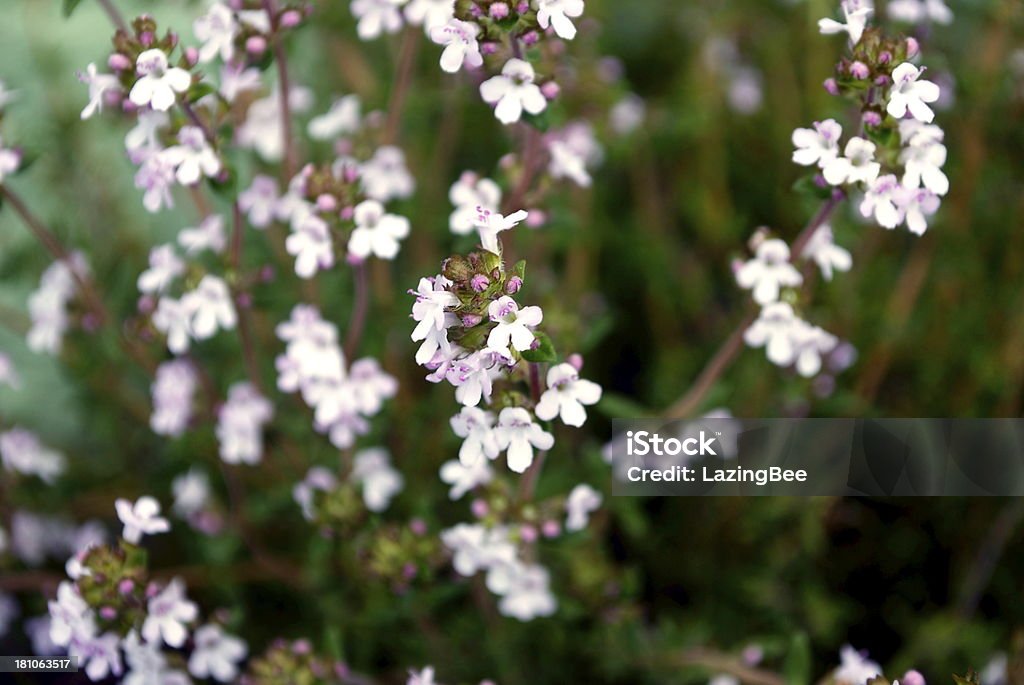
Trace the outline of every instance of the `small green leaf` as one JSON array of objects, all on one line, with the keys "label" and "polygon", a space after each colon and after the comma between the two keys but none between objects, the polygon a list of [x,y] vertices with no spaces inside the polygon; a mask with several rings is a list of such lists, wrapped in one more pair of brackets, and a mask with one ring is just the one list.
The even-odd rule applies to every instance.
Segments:
[{"label": "small green leaf", "polygon": [[525,278],[526,260],[520,260],[513,266],[512,270],[511,275],[518,276],[521,280],[525,282]]},{"label": "small green leaf", "polygon": [[800,685],[809,683],[811,678],[811,662],[810,645],[807,635],[801,632],[793,635],[788,653],[785,660],[784,667],[785,681],[793,685]]},{"label": "small green leaf", "polygon": [[537,114],[532,114],[524,112],[523,117],[523,121],[534,128],[541,132],[547,132],[550,127],[550,119],[547,112],[547,109],[546,109]]},{"label": "small green leaf", "polygon": [[558,357],[552,342],[550,338],[543,332],[534,332],[539,344],[536,348],[522,352],[522,358],[528,361],[537,363],[552,362],[557,361]]},{"label": "small green leaf", "polygon": [[64,17],[68,19],[81,3],[83,0],[63,0],[63,5],[62,12]]}]

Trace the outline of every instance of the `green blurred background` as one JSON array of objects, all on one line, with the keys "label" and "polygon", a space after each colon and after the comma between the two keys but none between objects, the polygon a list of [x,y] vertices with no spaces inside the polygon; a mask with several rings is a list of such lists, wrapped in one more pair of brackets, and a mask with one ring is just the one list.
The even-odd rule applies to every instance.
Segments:
[{"label": "green blurred background", "polygon": [[[563,606],[557,618],[521,626],[500,620],[478,641],[482,625],[462,585],[446,582],[396,598],[388,588],[318,571],[326,543],[293,535],[301,523],[289,490],[309,465],[337,459],[325,441],[311,436],[308,412],[281,400],[274,432],[302,441],[301,459],[270,454],[265,465],[245,474],[248,514],[273,548],[301,561],[315,580],[311,591],[221,574],[246,554],[234,536],[199,537],[183,528],[154,543],[155,565],[202,564],[210,570],[190,579],[205,606],[237,606],[254,652],[274,635],[308,635],[342,653],[361,670],[401,673],[407,665],[433,662],[447,683],[492,676],[504,685],[529,682],[699,682],[708,672],[680,666],[678,655],[689,645],[737,650],[754,641],[765,646],[769,665],[800,681],[829,669],[845,641],[870,650],[894,678],[914,664],[941,683],[949,672],[981,667],[994,650],[1010,650],[1014,630],[1024,625],[1021,505],[998,500],[611,500],[594,538],[543,546]],[[843,49],[842,38],[817,35],[816,20],[835,13],[834,2],[587,0],[586,31],[567,49],[578,80],[562,110],[594,120],[606,151],[590,191],[562,189],[550,199],[548,227],[516,234],[513,250],[529,259],[526,299],[542,305],[560,351],[584,353],[586,375],[607,389],[602,411],[584,432],[562,432],[539,494],[561,493],[582,478],[602,487],[609,477],[598,453],[613,416],[653,415],[679,398],[741,317],[748,296],[734,286],[729,266],[756,227],[765,225],[792,241],[816,206],[793,189],[803,170],[790,162],[792,128],[831,116],[846,121],[846,108],[820,87]],[[1019,0],[952,1],[954,24],[918,32],[932,77],[953,86],[937,120],[945,129],[951,190],[924,238],[863,223],[848,207],[832,221],[838,242],[854,252],[854,270],[818,288],[810,319],[855,344],[860,359],[826,388],[772,367],[759,351],[746,351],[700,407],[726,407],[743,416],[1019,416],[1024,402],[1024,11]],[[74,72],[106,57],[110,30],[104,15],[87,0],[71,20],[63,20],[57,0],[6,0],[0,12],[0,79],[20,94],[4,116],[3,140],[23,146],[33,165],[9,183],[69,245],[85,250],[114,312],[130,315],[148,250],[199,218],[187,202],[156,216],[144,213],[121,142],[127,125],[115,117],[78,120],[87,97]],[[9,210],[0,211],[0,349],[15,359],[26,385],[19,393],[0,388],[0,418],[30,428],[73,458],[72,475],[52,490],[27,486],[7,495],[18,506],[110,520],[114,497],[147,491],[167,501],[169,480],[195,462],[216,469],[216,440],[208,428],[168,443],[148,430],[148,381],[113,345],[72,334],[61,361],[32,354],[24,345],[26,299],[49,260]],[[366,346],[403,385],[366,444],[386,444],[411,485],[396,504],[397,516],[423,516],[435,529],[467,518],[465,504],[448,504],[435,471],[458,447],[446,424],[454,408],[449,388],[427,385],[412,360],[406,289],[470,242],[447,232],[447,188],[465,168],[490,175],[513,144],[469,85],[440,73],[436,48],[422,41],[399,139],[418,183],[416,196],[397,208],[412,218],[413,233],[390,272],[378,271]],[[290,43],[295,79],[317,93],[315,112],[325,111],[333,94],[359,92],[369,110],[386,106],[401,38],[358,44],[345,1],[318,3],[317,19]],[[299,297],[293,278],[255,291],[266,380],[272,379],[272,327]],[[235,341],[225,335],[202,349],[223,389],[244,376]],[[629,136],[608,132],[607,108],[631,91],[646,101],[646,123]],[[186,37],[198,7],[185,2],[123,2],[124,13],[148,11]],[[325,314],[344,329],[352,291],[348,273],[319,278]],[[257,265],[271,252],[252,239],[245,260]]]}]

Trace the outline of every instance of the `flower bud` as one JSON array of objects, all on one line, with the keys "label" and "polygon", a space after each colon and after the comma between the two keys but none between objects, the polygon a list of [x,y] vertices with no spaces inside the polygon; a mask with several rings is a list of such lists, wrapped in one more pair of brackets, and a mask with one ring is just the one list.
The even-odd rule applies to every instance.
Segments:
[{"label": "flower bud", "polygon": [[838,95],[839,91],[838,84],[834,78],[828,78],[823,82],[823,86],[828,93],[832,95]]},{"label": "flower bud", "polygon": [[926,682],[922,674],[916,670],[909,670],[900,681],[903,685],[926,685]]},{"label": "flower bud", "polygon": [[547,520],[543,522],[541,531],[545,538],[556,538],[561,532],[561,526],[559,522],[555,520]]},{"label": "flower bud", "polygon": [[889,77],[883,74],[878,76],[875,80],[874,83],[879,86],[884,86],[888,85],[891,81]]},{"label": "flower bud", "polygon": [[506,294],[511,295],[515,294],[522,288],[523,280],[518,276],[512,276],[506,281],[505,288]]},{"label": "flower bud", "polygon": [[892,59],[892,54],[888,51],[883,51],[879,53],[878,60],[879,64],[885,64],[889,63]]},{"label": "flower bud", "polygon": [[479,47],[481,54],[486,55],[490,55],[495,54],[498,50],[498,44],[493,42],[485,42],[481,43]]},{"label": "flower bud", "polygon": [[862,118],[863,123],[867,126],[874,127],[879,126],[882,122],[882,118],[880,114],[873,110],[868,110],[863,113]]},{"label": "flower bud", "polygon": [[318,196],[316,200],[316,206],[319,212],[334,212],[338,207],[337,199],[332,195],[324,193]]},{"label": "flower bud", "polygon": [[405,564],[402,571],[403,577],[407,580],[412,580],[417,574],[417,570],[416,565],[410,562]]},{"label": "flower bud", "polygon": [[545,98],[549,100],[555,99],[560,93],[561,89],[558,83],[554,81],[546,81],[541,87],[541,91]]},{"label": "flower bud", "polygon": [[471,512],[476,518],[481,519],[487,516],[489,512],[489,507],[486,501],[481,499],[474,499],[471,505]]},{"label": "flower bud", "polygon": [[540,35],[535,31],[530,31],[522,36],[522,40],[525,45],[530,46],[534,45],[540,41]]},{"label": "flower bud", "polygon": [[279,25],[284,28],[293,28],[300,24],[303,16],[296,10],[287,10],[280,16]]},{"label": "flower bud", "polygon": [[135,583],[130,579],[122,579],[118,584],[118,592],[123,595],[129,595],[134,591],[135,587]]},{"label": "flower bud", "polygon": [[245,47],[247,52],[252,55],[257,56],[261,55],[267,50],[267,43],[265,38],[261,36],[251,36],[246,41]]},{"label": "flower bud", "polygon": [[870,75],[870,71],[867,65],[858,60],[852,63],[849,68],[851,76],[858,80],[864,80]]},{"label": "flower bud", "polygon": [[521,0],[517,5],[516,9],[519,14],[526,14],[529,10],[529,3],[525,0]]},{"label": "flower bud", "polygon": [[578,371],[582,370],[584,363],[583,357],[578,353],[574,353],[569,355],[567,362],[574,368]]},{"label": "flower bud", "polygon": [[483,320],[482,316],[474,314],[466,314],[461,317],[462,325],[466,328],[471,328],[476,326],[480,324]]},{"label": "flower bud", "polygon": [[299,639],[292,642],[291,651],[297,655],[301,655],[310,654],[312,651],[312,645],[307,639]]},{"label": "flower bud", "polygon": [[410,529],[415,535],[422,536],[426,534],[428,529],[426,523],[423,519],[419,518],[414,518],[410,523]]},{"label": "flower bud", "polygon": [[265,283],[269,283],[273,281],[276,276],[276,272],[273,266],[269,265],[264,265],[259,272],[259,278],[261,282]]},{"label": "flower bud", "polygon": [[108,65],[111,70],[116,71],[123,71],[132,68],[132,63],[130,59],[121,53],[112,53],[108,59]]},{"label": "flower bud", "polygon": [[354,215],[354,206],[349,205],[342,208],[339,212],[339,217],[343,220],[351,220]]},{"label": "flower bud", "polygon": [[154,40],[154,34],[150,31],[143,31],[138,37],[139,42],[145,47],[149,47],[153,44]]},{"label": "flower bud", "polygon": [[759,644],[752,644],[745,647],[741,653],[741,657],[744,663],[748,666],[756,666],[761,662],[764,656],[764,650]]},{"label": "flower bud", "polygon": [[187,64],[190,67],[194,66],[198,63],[199,59],[199,55],[198,51],[195,47],[191,46],[186,48],[184,52],[184,56]]},{"label": "flower bud", "polygon": [[242,292],[238,294],[236,299],[238,306],[242,309],[249,309],[252,305],[253,301],[251,293],[246,292]]},{"label": "flower bud", "polygon": [[519,530],[520,536],[523,542],[528,543],[532,543],[536,541],[538,537],[538,531],[534,526],[528,525],[522,525]]},{"label": "flower bud", "polygon": [[506,19],[510,13],[510,8],[505,2],[496,2],[489,7],[489,13],[491,17],[496,20]]},{"label": "flower bud", "polygon": [[[912,58],[916,56],[920,53],[920,45],[916,38],[912,37],[908,37],[906,41],[907,59]],[[912,673],[916,673],[916,671],[912,671]]]},{"label": "flower bud", "polygon": [[470,286],[474,292],[482,292],[487,289],[490,284],[490,280],[485,274],[475,274],[470,280]]},{"label": "flower bud", "polygon": [[99,613],[101,617],[105,620],[112,620],[117,617],[117,612],[113,607],[109,606],[105,606],[100,609]]}]

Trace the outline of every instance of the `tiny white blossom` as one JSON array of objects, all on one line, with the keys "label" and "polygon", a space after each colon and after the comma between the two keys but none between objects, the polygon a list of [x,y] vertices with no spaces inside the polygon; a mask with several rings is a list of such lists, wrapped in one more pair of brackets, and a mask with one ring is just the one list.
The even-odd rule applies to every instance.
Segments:
[{"label": "tiny white blossom", "polygon": [[528,212],[522,209],[506,216],[478,205],[475,225],[479,234],[482,248],[495,254],[501,254],[501,244],[498,237],[501,232],[509,230],[528,218]]},{"label": "tiny white blossom", "polygon": [[2,137],[0,137],[0,183],[2,183],[5,177],[10,175],[17,171],[21,163],[21,154],[18,150],[4,147]]},{"label": "tiny white blossom", "polygon": [[882,669],[876,662],[872,661],[849,645],[845,645],[840,651],[841,664],[835,671],[833,676],[836,681],[844,685],[862,685],[868,681],[882,674]]},{"label": "tiny white blossom", "polygon": [[123,668],[119,649],[120,637],[111,631],[99,636],[84,636],[71,642],[68,646],[68,656],[76,658],[85,671],[90,680],[97,681],[106,679],[108,675],[117,676],[121,674]]},{"label": "tiny white blossom", "polygon": [[800,375],[806,378],[812,377],[820,371],[822,363],[822,355],[829,353],[838,345],[838,338],[818,327],[799,320],[791,330],[791,340],[794,350],[794,356],[795,368]]},{"label": "tiny white blossom", "polygon": [[790,262],[790,250],[784,241],[777,239],[769,239],[761,242],[758,246],[754,258],[743,264],[736,272],[737,283],[742,289],[752,290],[754,300],[759,304],[764,305],[778,300],[781,288],[799,286],[803,281],[802,275]]},{"label": "tiny white blossom", "polygon": [[902,220],[902,216],[896,205],[897,194],[901,187],[900,183],[894,175],[889,174],[879,177],[870,185],[859,207],[861,214],[866,218],[873,216],[880,226],[890,229],[895,228]]},{"label": "tiny white blossom", "polygon": [[902,188],[897,192],[898,204],[907,228],[913,233],[921,236],[927,229],[927,217],[936,213],[940,205],[939,197],[926,188],[910,189]]},{"label": "tiny white blossom", "polygon": [[174,496],[173,510],[179,517],[188,518],[201,512],[207,505],[211,496],[209,480],[204,472],[192,468],[187,472],[174,478],[172,482],[172,492]]},{"label": "tiny white blossom", "polygon": [[186,228],[178,233],[178,243],[185,250],[186,254],[193,255],[205,250],[209,250],[216,254],[221,254],[225,250],[227,243],[224,227],[224,217],[218,214],[213,214],[202,220],[199,226]]},{"label": "tiny white blossom", "polygon": [[14,389],[19,389],[21,386],[21,377],[15,367],[14,363],[8,355],[0,352],[0,385],[6,385]]},{"label": "tiny white blossom", "polygon": [[122,537],[131,544],[139,544],[143,535],[153,535],[167,532],[171,529],[168,520],[160,516],[160,506],[158,501],[150,496],[142,496],[134,504],[126,499],[116,499],[115,504],[115,509],[119,519],[124,525]]},{"label": "tiny white blossom", "polygon": [[903,185],[909,188],[915,188],[922,186],[938,195],[945,195],[949,189],[949,179],[942,170],[947,158],[947,149],[940,141],[907,146],[901,151],[899,159],[904,165]]},{"label": "tiny white blossom", "polygon": [[349,95],[337,99],[333,102],[328,112],[310,120],[308,130],[311,137],[316,140],[331,140],[343,135],[353,133],[359,130],[361,104],[358,95]]},{"label": "tiny white blossom", "polygon": [[393,199],[402,199],[410,197],[415,189],[415,180],[406,165],[404,153],[400,148],[388,145],[378,148],[371,159],[362,164],[360,168],[360,180],[365,194],[371,199],[383,203]]},{"label": "tiny white blossom", "polygon": [[275,179],[266,175],[258,175],[253,178],[251,186],[240,193],[238,200],[240,209],[247,214],[249,222],[254,228],[261,229],[268,227],[273,222],[275,214],[275,208],[279,198],[278,186]]},{"label": "tiny white blossom", "polygon": [[259,393],[257,389],[248,382],[240,382],[231,386],[226,403],[219,409],[216,433],[220,446],[219,455],[224,462],[232,464],[244,463],[252,465],[258,463],[262,457],[263,447],[262,431],[265,424],[270,421],[273,415],[273,405]]},{"label": "tiny white blossom", "polygon": [[893,20],[911,23],[922,23],[930,21],[938,24],[947,25],[953,21],[954,16],[952,10],[945,4],[944,0],[890,0],[886,6],[886,12]]},{"label": "tiny white blossom", "polygon": [[442,481],[452,486],[449,492],[449,498],[454,501],[459,499],[476,487],[490,482],[495,474],[486,460],[479,460],[468,466],[463,464],[460,460],[449,460],[442,465],[440,471],[440,477]]},{"label": "tiny white blossom", "polygon": [[456,572],[465,577],[470,577],[482,570],[487,570],[495,566],[515,563],[516,553],[515,545],[510,541],[508,528],[501,526],[487,528],[481,524],[461,523],[443,531],[440,536],[443,543],[453,553],[452,564]]},{"label": "tiny white blossom", "polygon": [[902,119],[908,111],[915,120],[930,123],[934,118],[934,111],[925,103],[932,103],[938,101],[940,94],[940,88],[933,82],[919,79],[924,72],[924,68],[919,68],[909,62],[904,62],[895,68],[892,73],[893,84],[890,90],[886,112],[897,119]]},{"label": "tiny white blossom", "polygon": [[455,208],[449,219],[450,230],[455,234],[464,235],[471,233],[474,229],[481,209],[485,210],[493,215],[498,213],[502,195],[500,187],[492,180],[488,178],[482,178],[472,172],[467,171],[462,174],[457,182],[451,186],[449,193],[449,200]]},{"label": "tiny white blossom", "polygon": [[472,406],[463,406],[459,413],[450,419],[450,424],[455,434],[464,440],[459,452],[460,462],[467,466],[496,459],[500,452],[494,427],[495,419],[493,413]]},{"label": "tiny white blossom", "polygon": [[542,322],[543,313],[540,307],[534,306],[520,307],[510,296],[503,296],[489,304],[488,311],[490,320],[498,324],[488,334],[487,347],[496,352],[503,353],[507,351],[510,343],[515,350],[522,351],[529,350],[535,338],[532,328],[537,326]]},{"label": "tiny white blossom", "polygon": [[159,131],[169,126],[169,117],[167,113],[153,110],[142,110],[138,112],[136,125],[125,135],[125,147],[129,154],[129,158],[136,164],[140,164],[162,150],[159,138]]},{"label": "tiny white blossom", "polygon": [[581,484],[574,487],[566,501],[567,518],[566,523],[566,530],[571,532],[583,530],[588,524],[590,514],[599,508],[603,499],[600,493],[587,484]]},{"label": "tiny white blossom", "polygon": [[407,236],[409,231],[409,221],[404,217],[385,213],[384,207],[375,200],[366,200],[354,208],[354,219],[356,227],[349,239],[348,246],[349,253],[360,258],[366,258],[372,254],[383,259],[392,259],[397,255],[400,245],[399,241]]},{"label": "tiny white blossom", "polygon": [[428,666],[417,672],[410,669],[408,679],[406,685],[438,685],[435,680],[435,670],[432,666]]},{"label": "tiny white blossom", "polygon": [[170,147],[160,153],[166,162],[175,168],[175,177],[180,184],[187,186],[196,184],[204,177],[214,177],[220,172],[222,167],[220,159],[209,144],[206,139],[202,129],[196,126],[183,126],[178,133],[179,145]]},{"label": "tiny white blossom", "polygon": [[244,659],[248,652],[246,643],[240,638],[224,633],[220,626],[208,624],[197,629],[194,634],[195,647],[188,661],[188,671],[196,678],[205,679],[211,677],[218,681],[227,683],[233,681],[239,673],[238,663]]},{"label": "tiny white blossom", "polygon": [[227,102],[234,103],[240,93],[258,90],[263,86],[259,69],[252,67],[246,67],[244,62],[225,64],[221,67],[219,93]]},{"label": "tiny white blossom", "polygon": [[390,458],[387,451],[382,448],[371,448],[356,453],[353,463],[352,478],[362,486],[363,498],[367,509],[374,512],[382,512],[387,508],[391,499],[404,487],[404,480],[401,474],[390,465]]},{"label": "tiny white blossom", "polygon": [[822,34],[834,34],[844,32],[849,33],[850,45],[856,45],[860,40],[866,27],[869,15],[874,11],[870,0],[842,0],[841,5],[845,20],[844,24],[830,18],[821,19],[818,23],[819,29]]},{"label": "tiny white blossom", "polygon": [[48,601],[48,609],[50,617],[50,638],[54,644],[60,647],[66,647],[75,639],[81,637],[89,637],[95,634],[96,630],[95,619],[93,612],[86,601],[82,598],[74,584],[69,581],[62,581],[58,586],[56,599]]},{"label": "tiny white blossom", "polygon": [[587,417],[584,405],[594,405],[600,400],[602,393],[601,386],[591,381],[581,379],[576,368],[567,362],[550,367],[547,374],[547,389],[541,397],[535,411],[537,417],[543,420],[552,420],[558,415],[566,425],[578,427],[583,425]]},{"label": "tiny white blossom", "polygon": [[187,624],[195,620],[198,615],[197,605],[185,597],[185,587],[181,578],[174,578],[164,589],[150,599],[147,606],[148,613],[142,625],[141,635],[148,642],[157,644],[161,640],[171,648],[181,648],[188,636]]},{"label": "tiny white blossom", "polygon": [[792,135],[792,142],[796,149],[793,153],[792,158],[794,162],[803,166],[817,165],[822,167],[837,157],[839,152],[839,141],[842,134],[842,126],[832,118],[819,122],[814,122],[813,128],[796,128]]},{"label": "tiny white blossom", "polygon": [[186,294],[181,300],[189,314],[189,332],[195,340],[203,340],[213,337],[219,329],[230,330],[234,328],[237,322],[237,316],[227,284],[221,278],[211,275],[205,275],[194,290]]},{"label": "tiny white blossom", "polygon": [[541,28],[546,29],[551,25],[558,36],[566,40],[572,40],[575,36],[577,31],[575,26],[570,19],[581,16],[584,10],[584,0],[537,0],[538,7],[537,12],[537,19]]},{"label": "tiny white blossom", "polygon": [[160,153],[156,153],[148,156],[140,166],[134,178],[135,187],[143,190],[143,205],[148,212],[155,213],[164,207],[174,207],[173,198],[171,192],[175,179],[175,167],[170,158]]},{"label": "tiny white blossom", "polygon": [[818,266],[824,278],[828,281],[832,280],[834,270],[844,272],[849,271],[852,266],[852,258],[849,252],[834,242],[834,237],[831,227],[827,224],[823,224],[814,233],[808,241],[802,252],[803,257],[813,260]]},{"label": "tiny white blossom", "polygon": [[154,48],[143,52],[137,57],[136,68],[139,78],[130,91],[129,98],[136,106],[143,107],[147,105],[158,111],[167,111],[174,104],[177,93],[185,92],[191,85],[192,78],[188,71],[177,67],[169,67],[167,55],[161,50]]},{"label": "tiny white blossom", "polygon": [[175,437],[183,434],[192,415],[193,396],[199,382],[198,375],[191,362],[185,359],[178,359],[162,363],[157,369],[151,391],[153,403],[153,412],[149,422],[151,427],[156,434]]},{"label": "tiny white blossom", "polygon": [[768,359],[776,365],[785,367],[792,363],[794,355],[794,350],[792,342],[792,333],[795,323],[799,320],[795,315],[791,306],[783,302],[774,302],[763,307],[758,318],[744,331],[744,340],[748,346],[756,348],[765,347]]},{"label": "tiny white blossom", "polygon": [[286,251],[296,257],[295,272],[300,278],[308,279],[313,277],[317,271],[331,268],[334,264],[334,252],[329,227],[324,220],[312,212],[307,212],[301,218],[293,221],[290,235],[286,238]]},{"label": "tiny white blossom", "polygon": [[191,314],[190,310],[182,300],[164,296],[159,299],[156,309],[152,316],[152,323],[155,328],[166,335],[168,350],[174,354],[182,354],[190,348],[190,324]]},{"label": "tiny white blossom", "polygon": [[496,436],[499,448],[507,451],[507,460],[509,468],[516,473],[523,473],[534,462],[534,448],[544,451],[551,449],[554,443],[553,436],[536,423],[528,411],[520,407],[507,407],[500,412],[496,432]]},{"label": "tiny white blossom", "polygon": [[338,484],[337,477],[330,471],[323,467],[311,467],[304,479],[293,487],[293,498],[299,505],[306,520],[311,521],[315,518],[315,513],[313,508],[315,492],[319,491],[328,492],[334,490]]},{"label": "tiny white blossom", "polygon": [[530,114],[537,115],[547,107],[547,101],[534,81],[535,73],[532,65],[518,58],[511,58],[505,64],[501,73],[480,84],[480,93],[485,102],[496,106],[494,111],[497,119],[504,124],[510,124],[519,121],[524,110]]},{"label": "tiny white blossom", "polygon": [[540,565],[516,564],[495,569],[510,575],[503,585],[502,598],[499,603],[499,610],[503,615],[513,617],[521,621],[529,621],[535,618],[552,615],[557,607],[557,601],[549,588],[550,580],[548,571]]},{"label": "tiny white blossom", "polygon": [[410,0],[404,9],[405,18],[410,25],[422,25],[426,33],[430,35],[431,30],[436,27],[445,25],[454,16],[454,2],[450,0]]},{"label": "tiny white blossom", "polygon": [[425,339],[431,330],[444,331],[448,326],[448,321],[445,309],[457,306],[459,302],[458,297],[453,293],[446,290],[445,286],[450,284],[444,276],[439,275],[433,278],[421,278],[416,291],[409,291],[417,298],[412,308],[412,318],[418,322],[411,335],[411,340],[415,342]]},{"label": "tiny white blossom", "polygon": [[149,268],[141,273],[137,280],[137,285],[140,292],[150,294],[157,294],[166,290],[176,278],[182,275],[185,270],[185,264],[175,252],[172,244],[165,244],[153,248],[149,254]]},{"label": "tiny white blossom", "polygon": [[431,39],[434,43],[445,46],[440,58],[440,66],[445,72],[456,73],[464,66],[474,70],[484,64],[477,38],[481,29],[476,24],[452,18],[447,23],[433,27],[429,33]]},{"label": "tiny white blossom", "polygon": [[358,21],[357,26],[357,35],[364,41],[378,38],[383,33],[396,33],[403,25],[400,8],[407,0],[352,0],[351,11]]},{"label": "tiny white blossom", "polygon": [[80,81],[88,85],[89,91],[89,102],[81,113],[80,118],[84,120],[90,118],[97,112],[102,110],[106,93],[113,90],[120,90],[120,80],[112,74],[106,74],[98,73],[95,63],[90,63],[86,68],[86,73],[77,75]]},{"label": "tiny white blossom", "polygon": [[834,186],[862,182],[870,185],[878,176],[882,165],[873,160],[876,148],[875,144],[863,138],[853,136],[846,144],[843,156],[836,157],[827,162],[822,168],[823,176],[828,183]]},{"label": "tiny white blossom", "polygon": [[[267,97],[252,102],[247,110],[245,122],[236,130],[236,143],[245,148],[254,149],[263,160],[271,163],[280,161],[284,153],[284,136],[279,93],[276,87]],[[307,111],[312,103],[312,95],[309,89],[293,85],[289,92],[289,103],[293,112],[298,113]]]},{"label": "tiny white blossom", "polygon": [[185,673],[168,668],[167,662],[158,642],[141,642],[136,630],[132,629],[122,643],[126,660],[130,669],[121,682],[121,685],[191,685],[191,681]]},{"label": "tiny white blossom", "polygon": [[0,434],[0,460],[6,470],[27,475],[34,475],[51,485],[65,470],[66,460],[62,454],[43,445],[37,435],[25,429],[16,427]]},{"label": "tiny white blossom", "polygon": [[225,62],[229,62],[234,55],[234,41],[239,31],[239,27],[230,8],[221,2],[217,2],[211,6],[206,14],[196,19],[193,23],[193,31],[197,39],[203,43],[198,52],[199,61],[204,63],[213,60],[218,56]]}]

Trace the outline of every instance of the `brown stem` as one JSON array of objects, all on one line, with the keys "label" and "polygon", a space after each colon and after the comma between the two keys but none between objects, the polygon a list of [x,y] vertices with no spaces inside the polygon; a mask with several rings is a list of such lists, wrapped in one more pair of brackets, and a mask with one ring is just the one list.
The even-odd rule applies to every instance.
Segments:
[{"label": "brown stem", "polygon": [[369,302],[369,289],[367,281],[366,267],[365,263],[360,263],[353,266],[354,284],[354,303],[349,323],[345,347],[345,356],[349,363],[358,351],[365,327],[366,318]]},{"label": "brown stem", "polygon": [[244,362],[249,380],[261,394],[265,394],[257,358],[256,347],[252,331],[252,323],[249,314],[250,294],[240,287],[240,269],[245,225],[239,203],[235,200],[232,206],[233,228],[229,257],[229,263],[234,275],[232,279],[232,288],[238,314],[238,327]]},{"label": "brown stem", "polygon": [[735,658],[723,653],[705,648],[693,648],[684,652],[674,660],[674,665],[683,666],[695,666],[702,667],[714,672],[729,674],[750,685],[785,685],[786,681],[783,677],[770,671],[747,666]]},{"label": "brown stem", "polygon": [[281,128],[281,133],[284,151],[283,173],[285,182],[291,179],[297,171],[298,165],[298,160],[293,133],[293,120],[290,99],[291,87],[286,53],[283,43],[275,0],[263,0],[264,8],[270,18],[272,31],[272,45],[278,76]]},{"label": "brown stem", "polygon": [[[688,418],[697,410],[707,394],[736,359],[743,348],[743,336],[746,329],[754,322],[757,312],[750,308],[737,326],[703,369],[684,395],[669,407],[663,414],[665,418],[672,419]],[[828,219],[845,197],[843,193],[837,191],[827,200],[801,232],[793,243],[791,253],[793,260],[798,259],[807,243],[813,235]]]},{"label": "brown stem", "polygon": [[118,9],[111,0],[98,0],[100,5],[108,16],[117,29],[128,33],[129,28],[122,15]]},{"label": "brown stem", "polygon": [[412,81],[412,74],[419,41],[420,31],[413,27],[409,27],[403,35],[394,83],[387,107],[387,117],[381,140],[382,144],[389,145],[396,142],[398,135],[404,101]]}]

